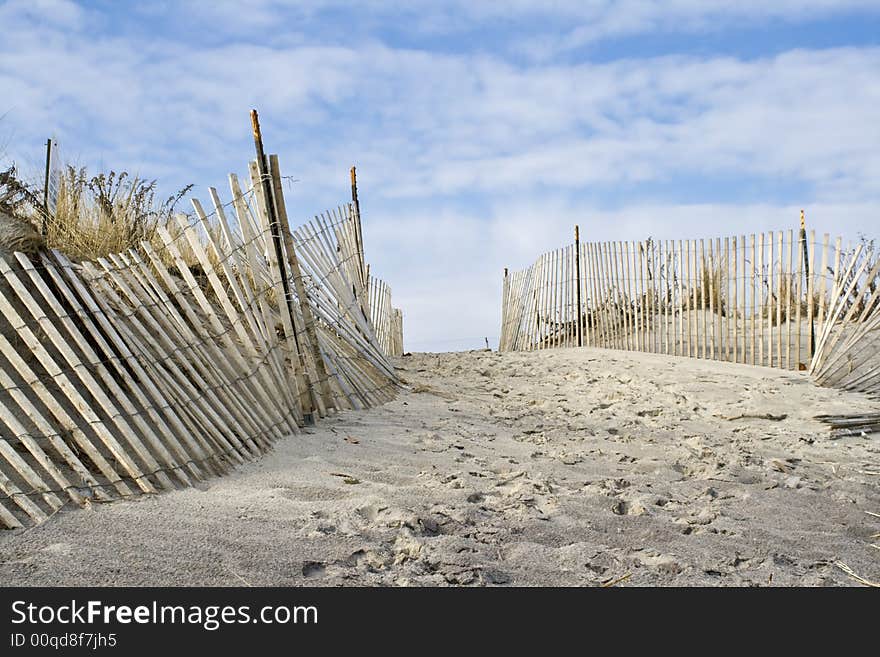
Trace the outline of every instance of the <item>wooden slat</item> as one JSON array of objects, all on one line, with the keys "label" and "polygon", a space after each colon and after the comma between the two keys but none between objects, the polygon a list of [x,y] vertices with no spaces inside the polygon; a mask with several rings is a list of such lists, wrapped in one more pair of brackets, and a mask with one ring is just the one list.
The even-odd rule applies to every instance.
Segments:
[{"label": "wooden slat", "polygon": [[715,263],[713,245],[711,238],[708,243],[708,261],[707,270],[710,275],[708,283],[709,305],[709,317],[712,329],[712,333],[709,337],[711,355],[711,359],[716,360],[716,341],[717,335],[715,329],[715,314],[716,310],[715,297],[716,290],[715,277]]},{"label": "wooden slat", "polygon": [[630,282],[627,270],[628,254],[628,243],[624,241],[619,241],[617,250],[618,258],[618,276],[620,283],[623,306],[626,338],[625,342],[627,350],[635,350],[635,328],[633,322],[633,301],[631,292],[629,288]]},{"label": "wooden slat", "polygon": [[768,233],[768,253],[766,269],[766,300],[761,319],[766,322],[767,360],[767,365],[772,367],[775,366],[774,355],[774,331],[773,320],[774,306],[773,302],[774,292],[774,234],[772,231]]},{"label": "wooden slat", "polygon": [[2,526],[8,529],[16,529],[24,527],[18,519],[5,505],[9,503],[7,500],[0,500],[0,522],[2,522]]},{"label": "wooden slat", "polygon": [[632,243],[624,240],[621,244],[622,263],[621,268],[621,275],[624,280],[624,294],[627,300],[626,309],[628,327],[627,331],[628,341],[628,350],[638,350],[638,331],[636,311],[637,303],[633,290],[632,271]]},{"label": "wooden slat", "polygon": [[589,324],[585,317],[589,301],[589,292],[587,281],[589,276],[586,266],[586,262],[584,256],[584,243],[578,241],[574,254],[577,263],[576,274],[576,283],[579,294],[576,300],[579,299],[579,305],[576,309],[576,315],[578,326],[579,344],[583,346],[592,346],[591,332]]},{"label": "wooden slat", "polygon": [[[783,306],[786,302],[783,298],[783,286],[787,286],[786,278],[784,272],[784,233],[780,230],[777,235],[778,239],[778,266],[777,287],[776,316],[777,367],[783,368],[784,356],[782,346],[783,326],[782,328]],[[786,309],[785,313],[786,319],[789,313]]]},{"label": "wooden slat", "polygon": [[799,232],[799,238],[796,245],[797,257],[797,263],[795,293],[796,297],[795,322],[796,326],[795,337],[795,361],[792,369],[799,370],[801,361],[802,327],[802,304],[803,300],[804,266],[804,246]]},{"label": "wooden slat", "polygon": [[578,346],[577,335],[576,303],[575,290],[576,280],[575,276],[574,255],[574,245],[570,245],[566,247],[564,277],[565,293],[566,301],[564,317],[566,341],[568,347]]},{"label": "wooden slat", "polygon": [[732,251],[733,257],[732,270],[733,278],[732,301],[731,306],[733,330],[733,362],[740,363],[739,330],[739,319],[740,315],[738,290],[739,288],[739,276],[738,272],[739,252],[737,237],[733,235],[732,242]]},{"label": "wooden slat", "polygon": [[543,316],[546,307],[545,303],[546,291],[546,254],[542,254],[537,265],[534,323],[534,327],[533,350],[539,350],[543,349],[543,337],[544,327]]},{"label": "wooden slat", "polygon": [[593,325],[593,335],[594,341],[591,346],[595,346],[602,347],[606,346],[604,326],[600,321],[598,312],[599,304],[599,292],[595,256],[594,243],[590,242],[583,245],[585,251],[590,287],[590,302],[589,319]]},{"label": "wooden slat", "polygon": [[671,241],[666,241],[664,252],[664,268],[665,282],[663,291],[664,295],[663,302],[664,324],[664,332],[665,336],[664,347],[664,353],[668,354],[672,353],[670,349],[670,329],[669,322],[670,308],[674,294],[672,291],[673,282],[669,275],[673,268],[674,254],[674,250],[672,250],[672,257],[670,257],[670,251]]},{"label": "wooden slat", "polygon": [[615,348],[613,324],[608,307],[609,297],[607,290],[608,283],[608,279],[604,262],[604,243],[595,243],[597,276],[597,283],[599,288],[598,309],[607,334],[605,348]]},{"label": "wooden slat", "polygon": [[810,271],[807,282],[807,321],[808,325],[807,340],[807,356],[804,360],[808,362],[811,360],[814,348],[815,286],[816,273],[815,258],[815,245],[816,239],[815,230],[811,230],[809,234],[809,243],[808,262],[805,267]]},{"label": "wooden slat", "polygon": [[566,347],[577,347],[577,324],[575,320],[574,307],[574,266],[572,260],[572,255],[575,246],[571,245],[565,247],[562,272],[563,272],[562,282],[565,300],[562,317]]},{"label": "wooden slat", "polygon": [[641,351],[644,347],[645,319],[642,301],[642,290],[640,270],[641,258],[640,243],[633,241],[627,241],[627,276],[629,280],[628,291],[631,308],[630,312],[632,336],[631,342],[633,351]]},{"label": "wooden slat", "polygon": [[750,346],[749,365],[757,365],[757,338],[756,317],[758,313],[758,283],[757,260],[757,235],[753,233],[750,237],[751,252],[750,275],[749,283],[751,287],[750,304]]},{"label": "wooden slat", "polygon": [[724,325],[724,345],[723,360],[728,361],[733,360],[733,352],[734,334],[732,330],[731,313],[735,313],[735,296],[731,296],[731,275],[733,277],[735,287],[735,273],[731,274],[731,237],[724,237],[724,271],[725,291],[724,298],[725,302]]},{"label": "wooden slat", "polygon": [[650,271],[650,259],[648,245],[648,241],[639,242],[640,271],[639,273],[640,295],[640,300],[642,320],[642,342],[641,349],[646,352],[651,352],[651,332]]},{"label": "wooden slat", "polygon": [[[794,233],[793,229],[788,231],[788,257],[787,270],[786,321],[786,346],[785,369],[792,369],[791,357],[792,353],[792,305],[794,301],[793,295],[795,284],[794,277],[793,258],[795,246]],[[795,362],[795,368],[797,367]]]},{"label": "wooden slat", "polygon": [[601,243],[596,243],[595,248],[597,275],[597,282],[599,286],[599,303],[598,310],[606,332],[606,348],[615,348],[613,321],[608,306],[607,277],[604,265],[603,248]]},{"label": "wooden slat", "polygon": [[684,263],[684,252],[682,240],[678,240],[678,312],[679,316],[676,343],[676,355],[685,356],[685,332],[684,327],[686,303],[684,281],[685,274]]},{"label": "wooden slat", "polygon": [[717,271],[718,275],[718,279],[716,283],[717,289],[716,310],[713,316],[715,340],[715,350],[716,354],[713,358],[722,359],[723,341],[723,332],[722,317],[723,305],[726,299],[726,294],[724,288],[725,277],[723,269],[723,262],[720,238],[716,238],[714,251],[715,267],[713,271]]},{"label": "wooden slat", "polygon": [[[47,514],[36,504],[31,500],[26,491],[23,491],[0,469],[0,490],[11,502],[15,504],[36,523],[40,523],[44,521],[48,518]],[[4,439],[0,439],[0,454],[6,454],[12,449]],[[10,524],[8,520],[5,523]]]},{"label": "wooden slat", "polygon": [[612,283],[614,298],[614,303],[616,307],[615,316],[615,320],[619,333],[619,339],[618,348],[624,350],[628,349],[627,313],[624,308],[624,299],[618,265],[618,256],[619,242],[616,241],[609,243],[609,251],[610,279]]},{"label": "wooden slat", "polygon": [[819,298],[818,323],[820,330],[825,321],[826,298],[826,282],[828,275],[828,255],[830,235],[826,233],[823,236],[823,241],[821,263],[821,268],[819,274]]},{"label": "wooden slat", "polygon": [[[24,492],[25,496],[39,497],[49,506],[52,511],[56,511],[64,505],[60,498],[56,495],[52,484],[45,481],[6,440],[0,440],[0,455],[7,463],[31,489]],[[22,437],[29,438],[25,432],[18,432],[17,438],[21,441]],[[41,449],[36,452],[44,457],[46,456]],[[52,470],[58,471],[50,462],[49,466]]]},{"label": "wooden slat", "polygon": [[615,348],[625,350],[625,341],[626,337],[622,303],[620,292],[619,278],[617,276],[615,261],[616,244],[613,241],[606,243],[606,273],[609,283],[609,299],[613,320],[613,324],[615,332]]},{"label": "wooden slat", "polygon": [[693,332],[694,346],[693,350],[694,358],[700,358],[700,341],[701,335],[699,317],[699,303],[698,296],[700,293],[700,274],[698,248],[698,240],[691,240],[692,276],[691,287],[692,285],[691,314],[691,320],[693,324]]},{"label": "wooden slat", "polygon": [[766,365],[765,356],[764,309],[764,266],[765,236],[762,231],[758,236],[757,270],[758,274],[757,285],[757,296],[755,307],[757,318],[757,325],[758,337],[757,335],[758,348],[757,363],[760,365]]},{"label": "wooden slat", "polygon": [[687,306],[688,336],[688,357],[699,358],[699,327],[697,319],[698,270],[696,258],[696,240],[685,240],[686,267],[685,290]]},{"label": "wooden slat", "polygon": [[559,289],[560,251],[555,250],[551,252],[550,283],[550,294],[548,295],[549,305],[548,311],[551,330],[551,337],[548,341],[548,347],[559,347],[559,312],[561,303]]},{"label": "wooden slat", "polygon": [[651,317],[653,328],[651,349],[652,353],[660,353],[660,347],[661,333],[659,307],[659,285],[660,281],[659,262],[659,243],[652,239],[650,253],[652,265],[651,269],[652,275],[650,283],[651,285]]}]

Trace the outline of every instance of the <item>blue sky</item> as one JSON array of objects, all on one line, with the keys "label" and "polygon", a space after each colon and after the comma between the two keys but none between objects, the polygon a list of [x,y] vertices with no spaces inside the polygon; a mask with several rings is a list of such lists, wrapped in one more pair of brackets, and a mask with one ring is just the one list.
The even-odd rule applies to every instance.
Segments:
[{"label": "blue sky", "polygon": [[497,340],[502,268],[524,268],[541,252],[567,243],[577,222],[586,240],[701,237],[796,227],[800,207],[817,231],[880,236],[880,0],[794,0],[721,2],[688,0],[555,1],[343,2],[71,2],[63,0],[0,1],[0,140],[6,159],[36,173],[46,136],[55,135],[66,158],[92,168],[128,169],[158,180],[168,192],[192,182],[203,200],[210,185],[226,191],[226,173],[243,173],[252,151],[247,112],[259,107],[268,148],[279,154],[284,172],[298,180],[289,191],[288,208],[296,223],[348,199],[347,167],[358,165],[367,254],[375,272],[387,280],[404,315],[407,350],[471,349]]}]

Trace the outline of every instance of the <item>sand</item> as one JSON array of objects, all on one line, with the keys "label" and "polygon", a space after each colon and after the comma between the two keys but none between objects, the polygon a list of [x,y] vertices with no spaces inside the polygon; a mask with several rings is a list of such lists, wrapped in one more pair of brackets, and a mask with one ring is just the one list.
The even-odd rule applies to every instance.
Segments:
[{"label": "sand", "polygon": [[482,352],[413,355],[396,361],[411,389],[393,402],[367,412],[346,412],[279,443],[271,454],[198,488],[62,512],[40,527],[0,533],[0,585],[490,585],[857,585],[834,564],[840,560],[867,579],[880,579],[880,551],[870,545],[880,528],[880,505],[878,437],[828,438],[828,428],[812,419],[813,414],[877,410],[878,403],[863,396],[814,387],[804,375],[731,364],[585,348],[509,354]]}]

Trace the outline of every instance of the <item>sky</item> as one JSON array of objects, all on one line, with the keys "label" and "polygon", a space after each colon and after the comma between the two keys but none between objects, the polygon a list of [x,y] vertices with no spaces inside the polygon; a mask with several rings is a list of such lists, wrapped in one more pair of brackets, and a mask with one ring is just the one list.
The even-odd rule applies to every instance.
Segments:
[{"label": "sky", "polygon": [[304,1],[73,2],[69,0],[0,0],[0,162],[39,174],[47,136],[56,138],[65,160],[92,170],[126,169],[158,182],[167,195],[193,182],[193,195],[206,201],[211,185],[229,199],[227,173],[244,174],[253,150],[248,111],[258,108],[268,151],[279,153],[282,174],[293,178],[285,198],[294,225],[350,199],[348,168],[357,165],[365,250],[373,272],[391,285],[394,305],[403,311],[406,350],[444,351],[497,345],[503,268],[527,268],[541,253],[570,243],[577,223],[584,241],[700,238],[797,228],[800,208],[816,232],[880,238],[880,0],[618,0],[520,0]]}]

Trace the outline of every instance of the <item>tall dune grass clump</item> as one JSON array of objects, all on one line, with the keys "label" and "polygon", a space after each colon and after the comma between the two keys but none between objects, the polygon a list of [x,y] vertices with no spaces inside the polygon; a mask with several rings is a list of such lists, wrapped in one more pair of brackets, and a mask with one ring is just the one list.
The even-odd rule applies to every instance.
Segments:
[{"label": "tall dune grass clump", "polygon": [[161,202],[156,197],[157,180],[148,181],[124,172],[88,176],[85,169],[67,166],[61,174],[55,213],[46,220],[46,243],[51,248],[57,248],[76,260],[88,260],[128,250],[143,241],[153,242],[158,239],[157,227],[170,224],[177,205],[193,186],[189,185]]},{"label": "tall dune grass clump", "polygon": [[[178,203],[194,186],[188,185],[164,200],[157,199],[157,180],[149,181],[123,171],[89,176],[85,168],[66,166],[60,174],[55,210],[47,213],[42,204],[42,190],[24,180],[13,166],[0,173],[0,211],[6,218],[4,222],[11,239],[27,233],[30,246],[34,235],[39,236],[39,248],[56,248],[75,260],[91,260],[137,247],[143,241],[159,244],[158,228],[165,225],[173,232],[176,226],[174,219]],[[185,244],[182,248],[188,263],[196,260]],[[34,249],[23,249],[10,242],[9,249],[30,251]]]}]

